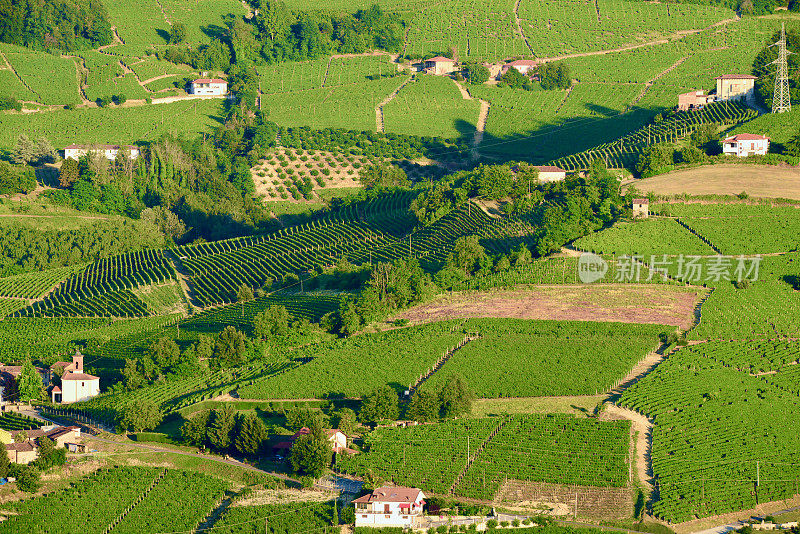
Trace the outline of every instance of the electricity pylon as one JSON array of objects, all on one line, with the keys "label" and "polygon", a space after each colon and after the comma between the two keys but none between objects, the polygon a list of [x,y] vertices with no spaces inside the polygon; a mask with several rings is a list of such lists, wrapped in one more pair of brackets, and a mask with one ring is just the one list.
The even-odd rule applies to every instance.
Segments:
[{"label": "electricity pylon", "polygon": [[780,40],[771,46],[779,46],[778,58],[773,63],[777,65],[774,92],[772,104],[772,113],[783,113],[791,110],[791,106],[789,90],[789,84],[787,60],[788,53],[786,46],[785,23],[782,23],[782,27]]}]

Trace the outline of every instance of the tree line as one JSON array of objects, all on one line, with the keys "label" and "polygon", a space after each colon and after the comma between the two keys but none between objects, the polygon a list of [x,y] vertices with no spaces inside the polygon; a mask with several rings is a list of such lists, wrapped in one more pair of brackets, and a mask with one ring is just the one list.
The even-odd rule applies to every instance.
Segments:
[{"label": "tree line", "polygon": [[100,0],[0,0],[0,41],[37,50],[53,50],[72,51],[88,49],[113,43],[113,35],[107,11]]}]

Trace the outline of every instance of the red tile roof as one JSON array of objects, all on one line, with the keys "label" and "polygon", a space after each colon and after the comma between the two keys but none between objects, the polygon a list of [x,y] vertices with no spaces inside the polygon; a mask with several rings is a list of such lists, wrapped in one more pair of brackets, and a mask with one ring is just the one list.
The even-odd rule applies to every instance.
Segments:
[{"label": "red tile roof", "polygon": [[440,56],[437,56],[432,58],[425,60],[426,64],[428,62],[446,62],[455,63],[456,61],[452,59]]},{"label": "red tile roof", "polygon": [[52,392],[59,393],[61,392],[61,390],[59,386],[55,386],[52,391]]},{"label": "red tile roof", "polygon": [[715,78],[716,80],[731,79],[757,79],[757,77],[755,76],[749,75],[731,74],[727,74]]},{"label": "red tile roof", "polygon": [[633,201],[633,203],[638,204],[649,204],[649,200],[645,198],[634,198]]},{"label": "red tile roof", "polygon": [[99,377],[87,374],[81,373],[67,373],[62,377],[62,381],[67,380],[87,380],[85,381],[92,380],[99,380]]},{"label": "red tile roof", "polygon": [[417,488],[399,487],[382,487],[376,489],[370,494],[354,500],[353,502],[358,503],[383,502],[392,502],[411,503],[416,502],[419,497],[421,490]]},{"label": "red tile roof", "polygon": [[761,135],[751,134],[743,133],[745,134],[738,134],[727,138],[722,142],[754,141],[769,140],[769,138]]},{"label": "red tile roof", "polygon": [[34,447],[28,440],[23,442],[7,444],[5,446],[6,450],[13,450],[19,452],[29,452],[34,451]]},{"label": "red tile roof", "polygon": [[539,65],[539,62],[535,60],[526,60],[522,59],[524,60],[516,60],[506,64],[505,66],[535,66]]},{"label": "red tile roof", "polygon": [[191,83],[226,83],[227,85],[227,81],[222,79],[210,78],[200,78],[192,81]]},{"label": "red tile roof", "polygon": [[[83,144],[72,144],[65,147],[65,149],[87,149],[91,148],[108,149],[120,149],[121,147],[120,145],[105,144],[95,144],[91,145]],[[129,148],[129,149],[133,150],[136,149],[138,151],[139,147],[132,145],[122,145],[122,147]]]},{"label": "red tile roof", "polygon": [[543,172],[562,172],[566,173],[566,170],[556,166],[534,166],[538,171]]}]

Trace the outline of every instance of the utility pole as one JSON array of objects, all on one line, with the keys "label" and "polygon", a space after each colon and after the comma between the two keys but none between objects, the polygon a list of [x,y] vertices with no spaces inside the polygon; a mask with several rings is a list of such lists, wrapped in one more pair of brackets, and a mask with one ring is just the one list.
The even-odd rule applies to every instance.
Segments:
[{"label": "utility pole", "polygon": [[787,60],[787,55],[791,52],[788,52],[786,46],[785,23],[782,23],[781,36],[778,42],[772,45],[779,47],[778,58],[770,64],[776,64],[777,66],[772,107],[772,113],[781,113],[791,111],[791,106],[789,90],[789,84]]}]

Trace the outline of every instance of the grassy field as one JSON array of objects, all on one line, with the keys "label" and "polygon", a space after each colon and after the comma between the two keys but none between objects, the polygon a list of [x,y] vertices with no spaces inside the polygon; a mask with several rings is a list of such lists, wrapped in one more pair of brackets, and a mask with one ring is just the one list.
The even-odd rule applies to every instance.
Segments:
[{"label": "grassy field", "polygon": [[637,191],[662,195],[734,195],[745,192],[752,197],[765,198],[787,198],[800,200],[800,169],[785,167],[737,164],[739,165],[716,165],[685,169],[646,179],[633,181],[627,186],[635,187]]}]

